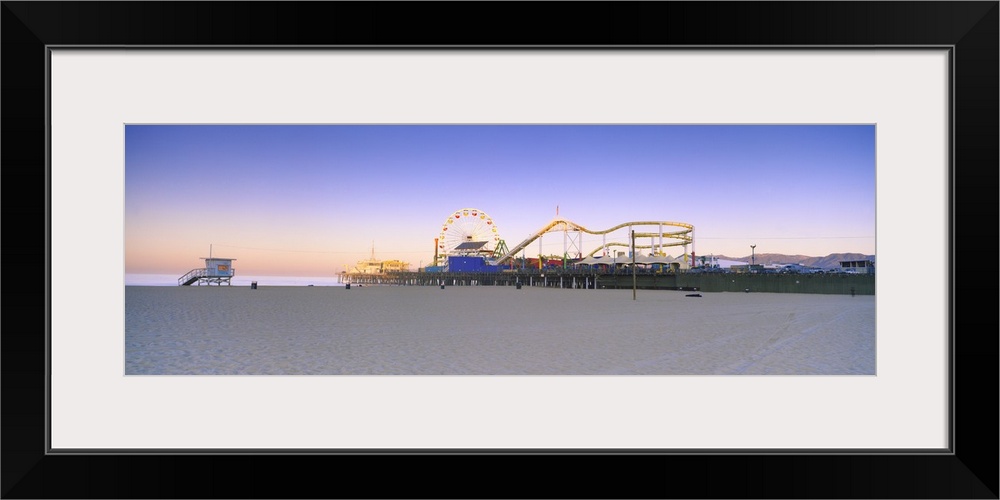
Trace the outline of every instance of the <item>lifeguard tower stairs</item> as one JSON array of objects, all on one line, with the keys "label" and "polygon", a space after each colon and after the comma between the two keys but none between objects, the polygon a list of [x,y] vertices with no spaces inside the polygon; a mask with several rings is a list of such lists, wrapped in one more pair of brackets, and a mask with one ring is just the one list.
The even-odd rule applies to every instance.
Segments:
[{"label": "lifeguard tower stairs", "polygon": [[231,279],[236,274],[231,262],[237,259],[225,258],[208,258],[203,258],[206,262],[206,267],[193,269],[178,279],[178,286],[204,285],[209,286],[213,285],[220,286],[224,284],[230,287]]}]

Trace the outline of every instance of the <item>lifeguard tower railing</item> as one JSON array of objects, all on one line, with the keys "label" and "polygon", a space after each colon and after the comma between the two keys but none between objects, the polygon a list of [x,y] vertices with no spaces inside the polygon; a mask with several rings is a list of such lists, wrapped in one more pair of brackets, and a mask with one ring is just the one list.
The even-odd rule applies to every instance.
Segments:
[{"label": "lifeguard tower railing", "polygon": [[201,278],[207,276],[208,269],[204,268],[200,268],[196,269],[193,269],[180,278],[178,280],[178,286],[185,286],[190,285],[197,281]]},{"label": "lifeguard tower railing", "polygon": [[[220,285],[224,283],[231,286],[231,276],[218,276],[210,275],[208,268],[199,268],[193,269],[178,279],[178,286],[189,286],[197,282],[199,286],[203,283],[209,285],[215,284]],[[231,274],[235,274],[235,270],[233,270]]]}]

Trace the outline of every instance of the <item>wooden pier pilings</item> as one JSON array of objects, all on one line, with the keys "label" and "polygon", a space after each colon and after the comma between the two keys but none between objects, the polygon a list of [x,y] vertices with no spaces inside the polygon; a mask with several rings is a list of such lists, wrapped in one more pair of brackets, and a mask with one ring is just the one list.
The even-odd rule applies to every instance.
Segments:
[{"label": "wooden pier pilings", "polygon": [[[681,272],[677,273],[638,273],[635,278],[635,288],[646,290],[676,290],[714,292],[809,293],[875,295],[875,274],[819,274],[721,273],[706,274]],[[499,272],[393,272],[377,274],[345,273],[340,275],[339,282],[357,285],[436,286],[516,286],[570,289],[630,289],[634,286],[632,273],[602,273],[594,271],[573,269],[552,270],[519,270]]]}]

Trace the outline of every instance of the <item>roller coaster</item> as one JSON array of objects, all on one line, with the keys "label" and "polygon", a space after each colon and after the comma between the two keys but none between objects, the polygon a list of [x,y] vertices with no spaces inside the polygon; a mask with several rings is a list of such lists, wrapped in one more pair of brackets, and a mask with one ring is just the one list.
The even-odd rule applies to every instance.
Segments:
[{"label": "roller coaster", "polygon": [[[619,224],[603,230],[592,230],[564,218],[556,217],[502,255],[498,257],[496,263],[501,265],[507,262],[532,243],[541,238],[548,232],[564,232],[564,252],[569,254],[570,246],[575,247],[577,253],[583,256],[589,257],[611,246],[632,247],[631,243],[611,242],[606,241],[607,235],[623,228],[634,228],[638,226],[656,226],[658,230],[635,231],[634,236],[637,240],[647,238],[654,239],[649,245],[635,244],[634,248],[639,249],[657,248],[661,252],[663,247],[683,246],[686,255],[688,246],[694,244],[694,226],[686,223],[671,221],[632,221]],[[585,255],[581,254],[580,241],[582,233],[605,236],[603,243]],[[664,232],[663,227],[682,229]],[[654,238],[659,238],[658,243]],[[668,241],[662,240],[668,237]]]}]

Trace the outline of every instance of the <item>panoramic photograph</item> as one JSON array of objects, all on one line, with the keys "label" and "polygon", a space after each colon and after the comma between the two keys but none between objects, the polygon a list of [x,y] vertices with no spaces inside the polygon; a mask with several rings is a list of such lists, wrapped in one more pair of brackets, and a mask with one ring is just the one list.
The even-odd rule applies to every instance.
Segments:
[{"label": "panoramic photograph", "polygon": [[183,125],[127,124],[124,128],[124,375],[528,375],[801,375],[876,376],[876,126],[871,124],[687,125],[553,124],[529,125]]}]

